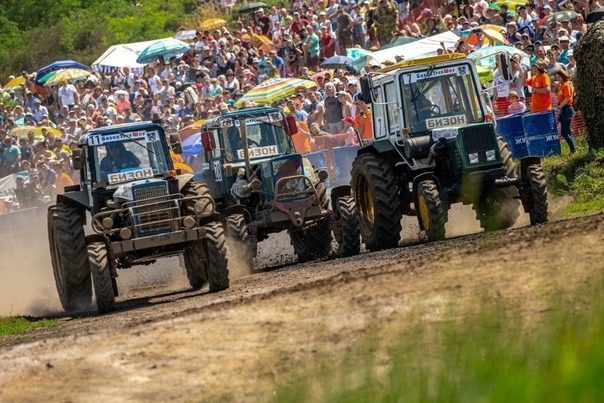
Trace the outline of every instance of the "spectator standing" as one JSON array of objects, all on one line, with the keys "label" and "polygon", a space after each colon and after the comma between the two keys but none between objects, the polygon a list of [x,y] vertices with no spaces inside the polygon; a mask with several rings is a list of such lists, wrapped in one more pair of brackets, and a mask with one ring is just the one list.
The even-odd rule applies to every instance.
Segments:
[{"label": "spectator standing", "polygon": [[6,136],[2,141],[3,146],[4,150],[4,155],[3,160],[5,167],[5,173],[12,173],[20,171],[21,152],[19,147],[13,144],[13,140],[10,136]]},{"label": "spectator standing", "polygon": [[555,73],[560,84],[557,89],[558,111],[558,118],[561,128],[561,134],[569,146],[571,154],[575,152],[575,142],[573,134],[571,130],[571,121],[575,113],[573,106],[574,96],[574,88],[569,79],[570,78],[567,72],[561,69]]},{"label": "spectator standing", "polygon": [[52,166],[53,170],[56,176],[55,183],[55,190],[56,194],[63,194],[66,186],[73,186],[74,184],[72,179],[65,171],[60,161],[53,161]]},{"label": "spectator standing", "polygon": [[337,8],[337,29],[336,34],[338,42],[340,55],[346,56],[346,49],[352,47],[352,43],[353,31],[354,22],[351,16],[345,11],[341,5]]},{"label": "spectator standing", "polygon": [[79,103],[79,95],[75,87],[67,82],[67,80],[63,79],[61,81],[61,86],[58,90],[59,104],[62,107],[67,106],[70,110],[75,104]]},{"label": "spectator standing", "polygon": [[380,46],[383,46],[391,42],[397,30],[398,11],[396,6],[392,2],[385,0],[379,0],[378,5],[373,14],[373,20],[377,28]]},{"label": "spectator standing", "polygon": [[343,124],[342,120],[343,118],[342,107],[336,96],[335,86],[331,83],[327,83],[325,86],[325,98],[324,102],[325,108],[325,123],[326,131],[332,134],[337,134],[342,132]]},{"label": "spectator standing", "polygon": [[320,67],[319,64],[320,47],[319,45],[320,43],[319,38],[315,32],[315,27],[310,24],[307,28],[308,34],[303,43],[302,48],[306,57],[306,63],[309,68],[314,71],[318,71]]},{"label": "spectator standing", "polygon": [[531,110],[534,113],[552,110],[551,87],[551,81],[549,76],[547,73],[546,62],[542,59],[538,59],[531,69],[532,76],[526,80],[527,85],[531,87],[532,91]]},{"label": "spectator standing", "polygon": [[526,110],[526,105],[522,102],[520,101],[518,93],[515,91],[510,91],[510,92],[508,96],[508,100],[510,104],[508,107],[508,113],[511,114],[524,113]]}]

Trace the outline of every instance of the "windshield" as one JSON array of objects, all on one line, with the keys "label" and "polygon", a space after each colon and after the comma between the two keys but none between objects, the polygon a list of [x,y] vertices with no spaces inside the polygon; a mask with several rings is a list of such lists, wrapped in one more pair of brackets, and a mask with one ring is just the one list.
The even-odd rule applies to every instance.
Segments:
[{"label": "windshield", "polygon": [[484,121],[484,115],[470,67],[466,65],[457,66],[439,69],[428,69],[421,72],[403,73],[401,76],[403,81],[405,109],[405,120],[410,133],[424,132],[436,128],[450,126],[460,126]]},{"label": "windshield", "polygon": [[119,133],[104,135],[94,135],[89,138],[90,149],[94,159],[96,180],[113,184],[143,179],[162,174],[170,169],[166,157],[163,144],[160,139],[160,134],[156,131],[145,132]]},{"label": "windshield", "polygon": [[[248,141],[248,147],[250,159],[265,158],[276,155],[286,154],[290,152],[290,143],[284,128],[282,126],[281,119],[269,119],[266,117],[258,117],[246,119],[246,125]],[[240,129],[240,120],[225,119],[221,123],[221,127],[224,138],[226,155],[227,160],[232,161],[237,161],[244,160],[243,144]],[[263,123],[263,119],[270,120]]]}]

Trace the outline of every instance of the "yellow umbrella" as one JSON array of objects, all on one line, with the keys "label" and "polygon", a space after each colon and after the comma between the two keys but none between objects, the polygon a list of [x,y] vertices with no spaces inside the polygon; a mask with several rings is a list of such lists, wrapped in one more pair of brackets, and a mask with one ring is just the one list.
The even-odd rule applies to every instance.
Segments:
[{"label": "yellow umbrella", "polygon": [[34,131],[34,136],[38,139],[42,139],[43,137],[42,133],[42,129],[45,129],[56,137],[62,136],[62,133],[57,129],[50,127],[23,126],[19,126],[12,129],[9,134],[15,137],[27,137],[28,131]]},{"label": "yellow umbrella", "polygon": [[26,82],[26,78],[22,76],[12,79],[4,85],[4,89],[12,89],[17,87],[25,83]]},{"label": "yellow umbrella", "polygon": [[65,80],[70,81],[79,79],[83,79],[89,76],[90,72],[86,70],[74,68],[64,69],[60,70],[45,82],[44,85],[55,85],[60,84],[61,81],[65,79]]},{"label": "yellow umbrella", "polygon": [[227,23],[225,20],[218,18],[212,18],[205,21],[200,24],[199,29],[202,31],[209,31],[218,29],[223,27],[227,25]]}]

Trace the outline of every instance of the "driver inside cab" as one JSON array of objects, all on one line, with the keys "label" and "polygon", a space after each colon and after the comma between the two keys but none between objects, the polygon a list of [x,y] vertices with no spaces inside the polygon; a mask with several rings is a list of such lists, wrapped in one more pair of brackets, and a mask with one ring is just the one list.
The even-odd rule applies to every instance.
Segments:
[{"label": "driver inside cab", "polygon": [[100,164],[100,168],[105,180],[108,173],[116,173],[126,169],[138,168],[142,162],[134,154],[126,149],[122,142],[111,142],[106,144],[107,155],[102,160]]},{"label": "driver inside cab", "polygon": [[409,116],[412,123],[417,127],[418,123],[425,121],[427,119],[429,119],[439,112],[438,107],[434,104],[422,93],[417,94],[415,100],[413,100],[413,94],[417,91],[415,87],[411,87],[413,89],[404,91],[407,97],[409,106]]}]

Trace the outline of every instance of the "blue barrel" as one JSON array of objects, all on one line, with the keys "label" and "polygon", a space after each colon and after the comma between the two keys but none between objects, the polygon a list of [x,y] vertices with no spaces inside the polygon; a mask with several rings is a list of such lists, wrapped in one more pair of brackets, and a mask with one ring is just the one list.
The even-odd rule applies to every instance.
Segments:
[{"label": "blue barrel", "polygon": [[542,157],[552,155],[560,155],[561,149],[555,118],[553,110],[543,112],[527,114],[523,116],[524,131],[527,141],[527,149],[529,155]]},{"label": "blue barrel", "polygon": [[527,144],[524,127],[522,114],[515,114],[497,120],[496,133],[504,139],[508,146],[513,158],[519,159],[528,155]]},{"label": "blue barrel", "polygon": [[332,184],[333,187],[343,185],[349,185],[351,180],[351,176],[352,164],[357,155],[359,146],[346,146],[342,147],[333,147],[333,162],[335,174],[335,179]]}]

